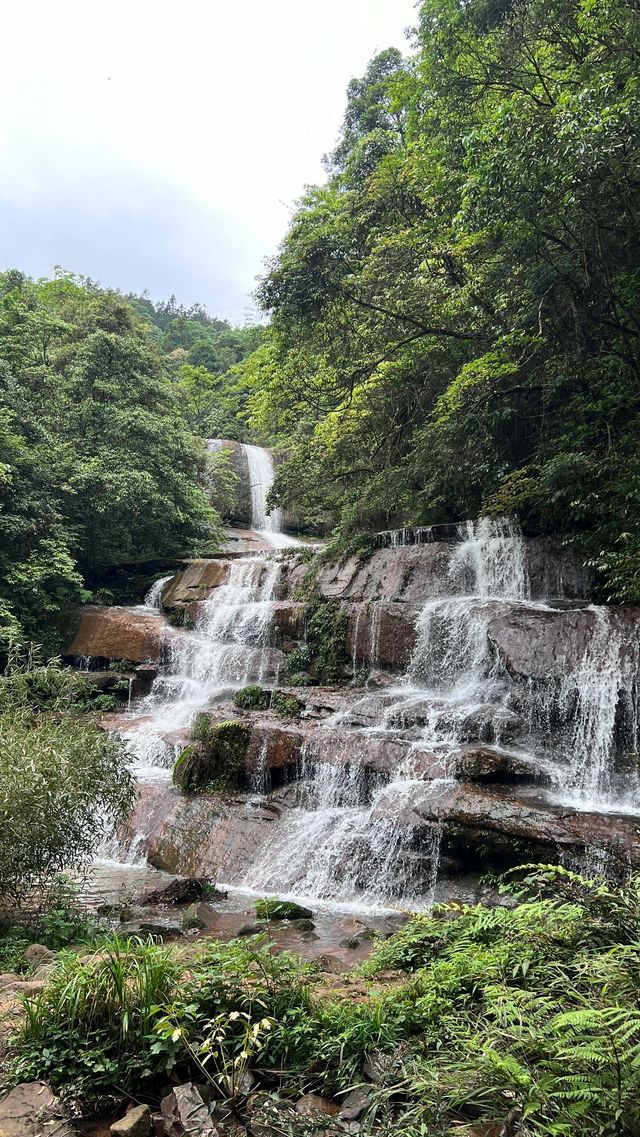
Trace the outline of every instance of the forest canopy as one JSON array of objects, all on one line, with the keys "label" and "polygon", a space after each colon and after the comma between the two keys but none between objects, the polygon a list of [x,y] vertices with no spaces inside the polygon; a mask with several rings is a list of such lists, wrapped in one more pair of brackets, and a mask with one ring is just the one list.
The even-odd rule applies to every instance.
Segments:
[{"label": "forest canopy", "polygon": [[[47,639],[47,629],[63,605],[89,598],[85,580],[122,561],[194,553],[215,542],[219,518],[206,493],[207,461],[203,438],[222,431],[234,437],[246,427],[235,417],[244,396],[229,370],[260,341],[261,328],[235,328],[210,318],[203,308],[185,310],[172,302],[154,306],[146,297],[125,297],[88,279],[59,271],[54,278],[34,281],[14,269],[0,275],[0,642]],[[176,347],[180,336],[187,347]]]},{"label": "forest canopy", "polygon": [[424,0],[410,56],[391,48],[373,59],[363,77],[350,83],[343,131],[327,163],[327,183],[307,189],[259,289],[272,323],[260,347],[245,363],[251,425],[262,437],[289,447],[274,490],[281,504],[296,499],[310,521],[347,535],[392,526],[454,520],[487,512],[516,512],[529,532],[560,532],[581,542],[599,569],[604,595],[620,600],[640,600],[640,166],[640,12],[632,0]]}]

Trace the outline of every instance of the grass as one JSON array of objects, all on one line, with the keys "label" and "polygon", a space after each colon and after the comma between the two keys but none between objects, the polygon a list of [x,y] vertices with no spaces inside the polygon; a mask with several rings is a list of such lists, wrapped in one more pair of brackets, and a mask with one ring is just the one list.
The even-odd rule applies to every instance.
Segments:
[{"label": "grass", "polygon": [[227,944],[211,943],[188,957],[144,942],[115,940],[89,961],[67,958],[39,997],[26,1001],[26,1023],[12,1045],[12,1080],[47,1079],[57,1088],[89,1096],[119,1088],[152,1095],[168,1078],[201,1079],[212,1067],[219,1082],[241,1064],[250,1064],[259,1087],[292,1100],[311,1089],[336,1097],[364,1079],[363,1063],[373,1063],[378,1071],[360,1131],[435,1137],[471,1134],[479,1123],[498,1122],[520,1137],[635,1137],[640,1131],[640,1012],[637,1006],[640,965],[640,877],[619,890],[548,866],[513,874],[503,887],[515,892],[508,907],[456,906],[415,918],[390,939],[375,941],[373,953],[349,984],[320,974],[290,955],[274,955],[262,936]]}]

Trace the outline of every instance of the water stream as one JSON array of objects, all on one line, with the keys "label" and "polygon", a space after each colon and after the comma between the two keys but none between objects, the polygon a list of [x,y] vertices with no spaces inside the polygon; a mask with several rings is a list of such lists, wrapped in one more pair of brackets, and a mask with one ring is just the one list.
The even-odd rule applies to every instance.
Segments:
[{"label": "water stream", "polygon": [[[491,645],[491,622],[503,616],[524,615],[553,620],[564,610],[555,600],[532,600],[525,542],[513,522],[485,518],[459,526],[437,594],[424,602],[417,619],[415,647],[405,675],[391,685],[348,692],[344,706],[308,733],[296,782],[280,793],[281,813],[258,852],[235,865],[224,884],[242,890],[293,895],[343,905],[377,908],[394,903],[423,908],[432,902],[439,870],[442,826],[436,806],[456,791],[456,758],[465,746],[482,744],[531,766],[533,784],[542,772],[548,788],[536,788],[540,796],[581,809],[638,812],[639,788],[635,766],[619,775],[614,755],[638,751],[640,650],[636,623],[625,627],[614,609],[584,605],[580,613],[589,623],[589,635],[581,658],[562,657],[562,642],[557,643],[556,675],[537,684],[516,681]],[[276,551],[229,560],[227,580],[197,606],[194,630],[168,629],[169,659],[147,697],[133,706],[122,727],[139,781],[165,783],[196,713],[249,681],[275,682],[283,658],[271,645],[271,621],[283,571],[282,555]],[[274,475],[269,453],[248,445],[254,528],[277,546],[290,544],[279,511],[265,512],[266,497]],[[378,663],[382,608],[376,601],[363,601],[354,611],[353,680]],[[246,808],[251,809],[270,788],[266,744],[260,753]],[[154,585],[145,602],[147,608],[159,606],[165,580]],[[392,548],[408,543],[402,530],[388,542]],[[360,638],[369,645],[363,662]],[[367,635],[358,636],[364,620]]]}]

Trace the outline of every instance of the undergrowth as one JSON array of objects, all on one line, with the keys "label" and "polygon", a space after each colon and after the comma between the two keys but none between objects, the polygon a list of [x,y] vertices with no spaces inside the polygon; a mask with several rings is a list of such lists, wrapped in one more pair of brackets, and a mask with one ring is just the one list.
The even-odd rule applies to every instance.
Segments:
[{"label": "undergrowth", "polygon": [[172,1078],[200,1077],[216,1023],[215,1077],[228,1076],[237,1061],[250,1064],[261,1086],[294,1098],[311,1089],[335,1096],[363,1080],[363,1062],[377,1069],[360,1132],[444,1135],[486,1132],[476,1126],[494,1122],[523,1137],[635,1137],[640,1131],[640,1011],[637,1006],[640,971],[640,877],[620,889],[548,866],[527,867],[507,875],[502,887],[511,891],[510,907],[452,906],[415,918],[389,940],[378,940],[358,976],[360,1001],[316,990],[313,969],[288,955],[274,955],[262,939],[207,946],[182,966],[178,955],[148,943],[113,941],[108,951],[85,963],[69,957],[39,997],[27,1001],[27,1022],[13,1044],[12,1080],[49,1079],[56,1088],[89,1094],[119,1087],[138,1090]]}]

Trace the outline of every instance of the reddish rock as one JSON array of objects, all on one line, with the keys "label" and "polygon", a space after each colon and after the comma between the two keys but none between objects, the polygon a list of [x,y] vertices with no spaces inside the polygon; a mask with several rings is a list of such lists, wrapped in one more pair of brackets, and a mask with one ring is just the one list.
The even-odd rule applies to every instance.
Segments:
[{"label": "reddish rock", "polygon": [[263,771],[285,770],[297,767],[301,750],[305,736],[298,730],[281,723],[272,723],[266,720],[253,722],[250,739],[245,758],[245,771],[249,777]]},{"label": "reddish rock", "polygon": [[165,626],[161,616],[123,607],[112,607],[86,606],[80,610],[80,620],[73,636],[67,643],[62,654],[67,657],[80,657],[85,656],[139,662],[151,661],[161,662],[165,640]]},{"label": "reddish rock", "polygon": [[305,627],[306,605],[302,603],[282,601],[274,604],[271,619],[271,628],[278,629],[281,635],[296,640],[304,639]]},{"label": "reddish rock", "polygon": [[162,599],[163,607],[169,609],[177,605],[207,599],[217,587],[225,583],[230,569],[230,561],[223,559],[199,559],[191,562],[180,572],[175,575],[164,590]]},{"label": "reddish rock", "polygon": [[349,617],[346,646],[347,653],[352,659],[370,666],[406,670],[415,645],[415,623],[420,610],[418,605],[403,604],[377,601],[352,606]]},{"label": "reddish rock", "polygon": [[[488,623],[488,639],[506,669],[515,678],[536,680],[563,679],[575,671],[592,640],[598,617],[593,608],[565,610],[504,605]],[[611,636],[619,630],[628,650],[636,650],[640,631],[640,608],[611,608],[606,611]]]}]

